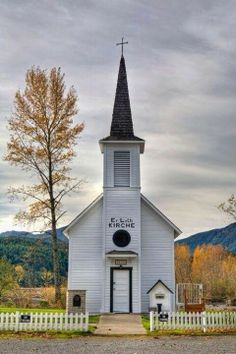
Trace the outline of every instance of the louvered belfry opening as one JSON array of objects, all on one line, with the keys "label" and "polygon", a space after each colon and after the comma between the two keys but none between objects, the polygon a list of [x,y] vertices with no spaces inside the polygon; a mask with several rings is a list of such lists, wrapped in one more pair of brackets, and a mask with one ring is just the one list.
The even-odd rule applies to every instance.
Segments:
[{"label": "louvered belfry opening", "polygon": [[129,187],[130,185],[130,152],[128,151],[115,151],[114,154],[114,187]]}]

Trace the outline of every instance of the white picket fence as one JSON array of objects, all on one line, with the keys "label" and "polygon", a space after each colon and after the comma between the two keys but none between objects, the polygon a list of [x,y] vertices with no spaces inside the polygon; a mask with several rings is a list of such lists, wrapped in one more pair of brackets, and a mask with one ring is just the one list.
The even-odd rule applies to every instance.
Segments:
[{"label": "white picket fence", "polygon": [[218,329],[227,330],[236,329],[236,312],[221,311],[223,312],[204,312],[200,313],[180,312],[176,312],[162,313],[168,315],[166,320],[160,320],[158,313],[154,312],[150,312],[150,331],[157,330],[166,330],[185,329],[202,330],[205,332],[209,330],[213,330]]},{"label": "white picket fence", "polygon": [[57,331],[72,330],[87,332],[88,330],[89,314],[72,314],[48,312],[39,312],[23,313],[19,312],[11,313],[5,312],[7,313],[2,312],[0,315],[0,331],[42,331],[53,330]]}]

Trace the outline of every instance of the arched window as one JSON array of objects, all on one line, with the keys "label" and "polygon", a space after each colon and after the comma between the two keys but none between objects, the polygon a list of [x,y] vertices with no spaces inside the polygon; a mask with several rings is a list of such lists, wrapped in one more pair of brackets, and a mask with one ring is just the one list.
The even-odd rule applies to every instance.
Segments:
[{"label": "arched window", "polygon": [[79,295],[75,295],[73,298],[73,307],[80,307],[81,305],[81,297]]}]

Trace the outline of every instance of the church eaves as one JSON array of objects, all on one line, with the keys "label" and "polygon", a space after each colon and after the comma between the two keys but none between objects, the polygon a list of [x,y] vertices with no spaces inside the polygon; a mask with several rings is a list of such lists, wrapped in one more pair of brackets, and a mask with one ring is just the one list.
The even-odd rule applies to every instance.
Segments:
[{"label": "church eaves", "polygon": [[107,137],[101,140],[103,141],[114,140],[140,141],[144,140],[139,138],[134,135],[132,117],[130,103],[128,86],[125,61],[123,54],[120,60],[120,64],[117,83],[115,98],[113,110],[112,120],[110,132],[110,136]]}]

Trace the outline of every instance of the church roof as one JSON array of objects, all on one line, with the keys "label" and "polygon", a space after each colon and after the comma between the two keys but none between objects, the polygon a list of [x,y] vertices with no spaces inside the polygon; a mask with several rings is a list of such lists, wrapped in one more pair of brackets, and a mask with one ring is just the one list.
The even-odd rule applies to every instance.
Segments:
[{"label": "church roof", "polygon": [[[80,219],[88,212],[94,207],[98,204],[97,203],[101,201],[103,197],[103,193],[101,193],[92,203],[88,205],[88,207],[83,210],[80,214],[73,219],[69,225],[65,228],[63,232],[65,235],[65,236],[69,237],[68,233],[71,228],[72,227],[79,222]],[[177,226],[173,223],[156,207],[145,197],[141,193],[141,199],[156,213],[168,224],[169,224],[172,229],[173,227],[175,237],[179,236],[182,232]]]},{"label": "church roof", "polygon": [[132,118],[129,95],[127,76],[124,56],[122,55],[120,61],[118,77],[116,91],[112,119],[111,127],[109,136],[100,141],[131,141],[129,140],[136,141],[143,141],[143,139],[136,137],[134,134]]}]

